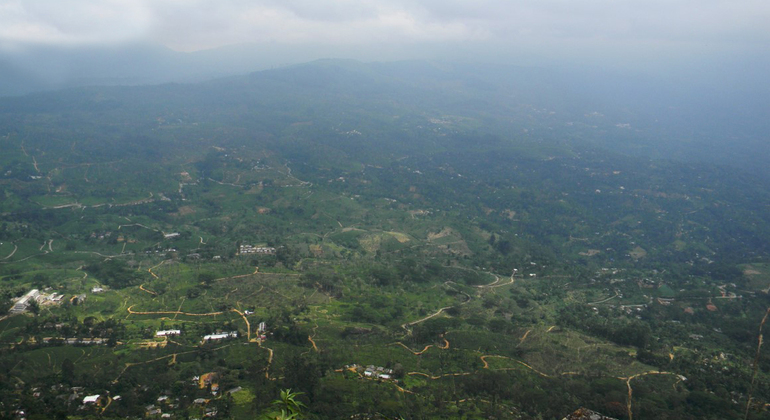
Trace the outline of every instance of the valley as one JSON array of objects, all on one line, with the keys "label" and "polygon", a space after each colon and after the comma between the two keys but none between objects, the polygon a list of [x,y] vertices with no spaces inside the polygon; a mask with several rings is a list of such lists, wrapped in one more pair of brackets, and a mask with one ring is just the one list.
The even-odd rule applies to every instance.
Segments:
[{"label": "valley", "polygon": [[[0,310],[0,415],[10,419],[23,409],[26,418],[261,418],[284,389],[299,392],[311,418],[523,418],[559,418],[583,406],[618,419],[766,418],[770,396],[770,358],[761,347],[760,325],[769,307],[770,193],[766,177],[707,162],[684,162],[611,152],[583,138],[585,129],[566,122],[598,123],[594,107],[564,115],[528,105],[525,98],[463,87],[454,96],[395,82],[380,70],[326,62],[195,85],[85,88],[0,100]],[[460,103],[480,101],[472,112],[459,113]],[[19,297],[38,291],[15,312]],[[614,120],[602,129],[619,130]]]}]

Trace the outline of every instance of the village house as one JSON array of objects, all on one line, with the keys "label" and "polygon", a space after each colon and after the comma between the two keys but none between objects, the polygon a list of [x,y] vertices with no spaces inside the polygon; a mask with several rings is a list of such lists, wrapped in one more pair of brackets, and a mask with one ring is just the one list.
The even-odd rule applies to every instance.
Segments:
[{"label": "village house", "polygon": [[46,299],[49,302],[55,304],[61,303],[62,299],[63,301],[64,295],[62,294],[51,293],[53,294],[47,296]]},{"label": "village house", "polygon": [[181,335],[181,330],[161,330],[156,332],[156,337],[175,336]]},{"label": "village house", "polygon": [[93,395],[87,396],[83,399],[83,404],[100,404],[101,395],[97,394]]},{"label": "village house", "polygon": [[[365,368],[363,373],[365,377],[371,378],[375,378],[383,380],[392,380],[392,376],[394,372],[392,369],[386,368],[379,366],[370,365]],[[357,371],[358,366],[356,366]]]},{"label": "village house", "polygon": [[241,244],[239,248],[239,255],[254,254],[275,254],[276,250],[274,247],[255,247],[251,245],[245,245]]},{"label": "village house", "polygon": [[202,340],[203,342],[212,341],[217,341],[230,338],[235,338],[239,337],[237,331],[233,331],[229,332],[221,333],[205,335]]}]

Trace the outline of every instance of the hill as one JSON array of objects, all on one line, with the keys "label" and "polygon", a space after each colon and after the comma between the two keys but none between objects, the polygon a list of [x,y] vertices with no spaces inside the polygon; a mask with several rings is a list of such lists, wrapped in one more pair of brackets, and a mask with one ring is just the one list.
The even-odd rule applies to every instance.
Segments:
[{"label": "hill", "polygon": [[694,418],[766,416],[768,359],[757,345],[758,329],[767,309],[770,191],[767,178],[725,165],[710,151],[681,161],[674,158],[704,144],[678,144],[680,130],[653,126],[643,97],[619,107],[611,80],[589,100],[583,100],[588,84],[572,84],[578,75],[536,69],[410,62],[373,64],[328,60],[195,84],[79,88],[0,100],[0,277],[5,313],[0,323],[0,399],[4,416],[22,408],[35,416],[136,417],[166,414],[250,418],[265,412],[282,389],[300,390],[309,415],[321,418],[561,418],[581,405],[614,417]]}]

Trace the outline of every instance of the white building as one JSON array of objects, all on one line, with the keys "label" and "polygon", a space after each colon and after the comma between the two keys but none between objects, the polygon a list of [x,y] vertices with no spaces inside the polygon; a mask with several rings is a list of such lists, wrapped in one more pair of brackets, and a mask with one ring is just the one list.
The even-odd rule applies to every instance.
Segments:
[{"label": "white building", "polygon": [[156,337],[170,336],[174,336],[181,335],[181,330],[161,330],[156,332]]},{"label": "white building", "polygon": [[94,404],[99,402],[100,396],[101,395],[98,394],[94,395],[86,396],[83,400],[83,404]]},{"label": "white building", "polygon": [[25,312],[28,308],[30,302],[37,299],[40,295],[39,289],[32,289],[18,300],[10,310],[10,313],[18,313]]},{"label": "white building", "polygon": [[214,334],[207,335],[203,337],[203,341],[216,341],[225,339],[230,338],[237,338],[239,334],[235,331],[231,331],[233,332],[230,332]]}]

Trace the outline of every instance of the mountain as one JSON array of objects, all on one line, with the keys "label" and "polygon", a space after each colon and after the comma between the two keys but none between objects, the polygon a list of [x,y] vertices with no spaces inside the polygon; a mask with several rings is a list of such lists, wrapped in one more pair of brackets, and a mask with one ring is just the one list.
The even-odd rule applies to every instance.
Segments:
[{"label": "mountain", "polygon": [[281,408],[319,419],[466,418],[559,418],[582,405],[616,418],[765,418],[770,397],[770,361],[760,339],[770,300],[770,183],[766,175],[728,161],[735,156],[758,165],[765,150],[742,140],[722,137],[731,130],[761,139],[752,113],[697,126],[723,109],[699,98],[730,98],[722,92],[691,89],[644,77],[560,69],[419,61],[393,63],[323,60],[194,83],[124,86],[82,86],[0,99],[0,417],[140,418],[144,416],[260,418]]},{"label": "mountain", "polygon": [[[227,107],[248,104],[272,104],[279,100],[289,106],[305,101],[315,104],[314,112],[323,112],[322,100],[332,100],[356,116],[356,106],[380,112],[388,108],[395,113],[408,109],[437,117],[448,115],[465,118],[491,132],[549,142],[587,142],[606,149],[630,155],[724,164],[769,175],[764,159],[770,152],[762,134],[769,129],[770,96],[760,89],[752,92],[726,86],[705,86],[701,83],[585,68],[548,68],[440,62],[412,61],[389,63],[325,60],[212,80],[216,75],[233,74],[276,60],[274,52],[232,48],[193,53],[178,53],[162,48],[140,45],[114,50],[34,51],[8,58],[0,69],[5,94],[84,85],[145,85],[149,83],[211,81],[177,90],[194,102],[207,101]],[[134,92],[152,91],[156,88],[138,88]]]}]

